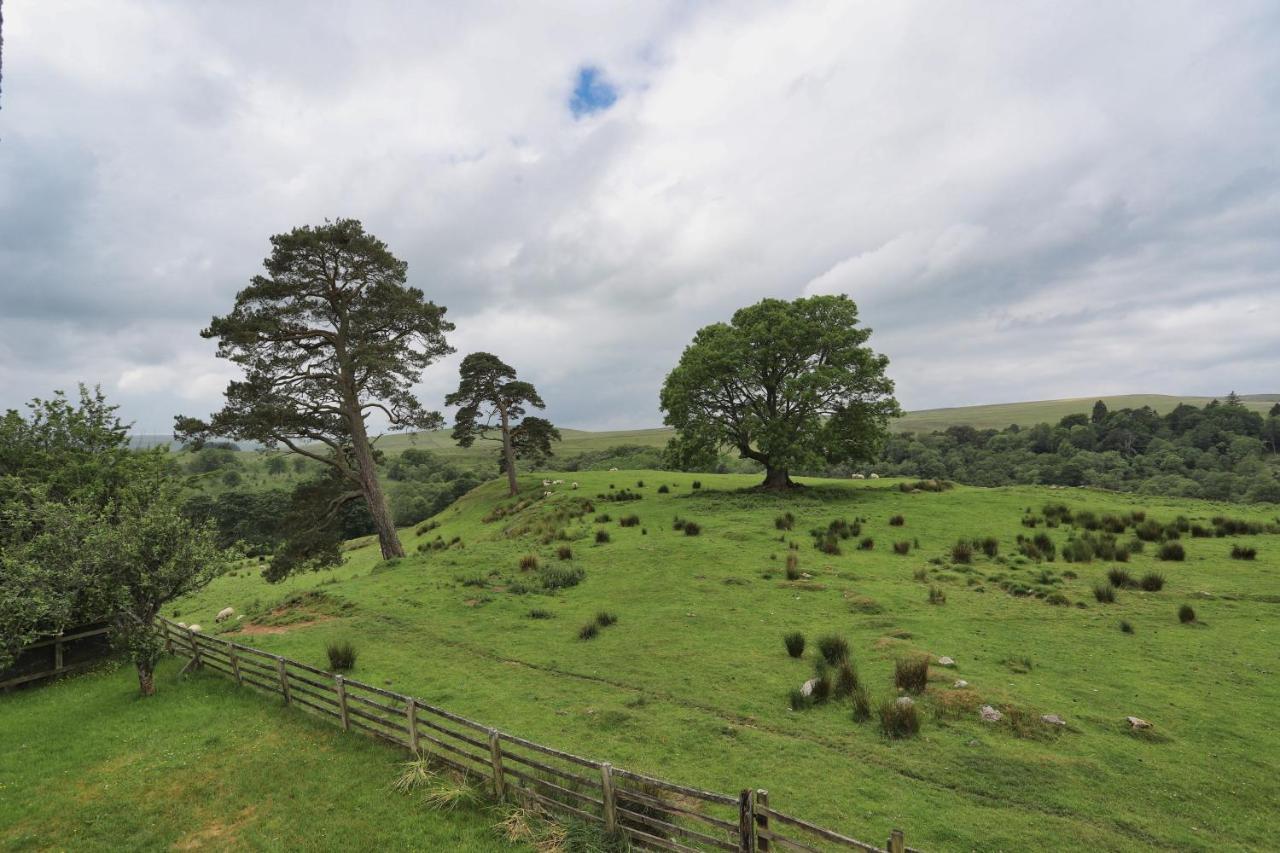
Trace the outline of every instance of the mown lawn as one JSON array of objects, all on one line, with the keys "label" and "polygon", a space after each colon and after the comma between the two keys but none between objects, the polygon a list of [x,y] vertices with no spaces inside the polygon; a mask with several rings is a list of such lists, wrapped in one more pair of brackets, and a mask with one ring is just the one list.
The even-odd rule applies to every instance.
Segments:
[{"label": "mown lawn", "polygon": [[[1114,605],[1096,602],[1092,591],[1116,562],[1065,563],[1061,554],[1072,528],[1048,529],[1059,549],[1057,561],[1038,564],[1016,556],[1015,542],[1024,512],[1056,501],[1102,513],[1141,510],[1163,522],[1181,515],[1205,524],[1216,514],[1272,522],[1275,509],[1025,487],[902,493],[894,481],[822,482],[783,498],[746,490],[758,478],[626,471],[547,475],[581,482],[544,499],[540,476],[523,480],[531,507],[485,522],[496,506],[511,506],[498,483],[486,485],[440,515],[438,529],[404,535],[413,556],[387,565],[367,542],[340,568],[268,586],[248,567],[171,611],[214,631],[213,614],[228,604],[281,631],[236,639],[323,666],[326,641],[352,638],[360,651],[354,677],[402,691],[519,735],[633,769],[724,792],[767,787],[774,806],[880,844],[893,826],[905,830],[908,844],[926,849],[1268,849],[1280,800],[1274,769],[1280,750],[1277,626],[1280,613],[1280,535],[1183,540],[1186,562],[1159,561],[1152,543],[1123,565],[1136,577],[1157,570],[1166,578],[1163,590],[1120,589]],[[877,701],[894,698],[894,659],[915,654],[953,657],[956,669],[934,667],[916,739],[889,741],[873,722],[857,724],[843,701],[795,713],[786,694],[811,675],[816,640],[827,633],[847,637],[860,674]],[[520,591],[537,585],[538,572],[518,568],[523,554],[536,554],[542,566],[576,566],[586,572],[581,584],[551,594]],[[815,550],[809,529],[862,517],[862,533],[833,556]],[[948,556],[958,538],[997,537],[1000,555],[954,566]],[[603,609],[619,617],[594,640],[578,640],[578,629]],[[789,630],[805,633],[810,649],[802,660],[788,658],[781,639]],[[556,511],[585,496],[596,505],[584,518],[547,521]],[[807,577],[788,582],[783,567],[791,543]],[[988,702],[1006,713],[999,725],[980,722],[977,707]],[[699,522],[702,535],[691,537],[671,528],[674,515]],[[1065,606],[1007,592],[1001,586],[1065,597]],[[1232,544],[1257,547],[1254,561],[1229,559]],[[289,594],[324,593],[269,615]],[[797,519],[791,532],[775,530],[774,517],[789,510]],[[1129,731],[1126,714],[1154,722],[1148,734]],[[642,499],[615,503],[597,498],[626,488]],[[419,554],[415,547],[439,536],[453,547]],[[1183,603],[1194,606],[1198,621],[1182,625],[1176,613]],[[1039,724],[1043,712],[1067,719],[1065,731]],[[539,533],[561,528],[571,541],[541,543]],[[944,605],[926,602],[931,584],[946,594]],[[912,543],[906,556],[892,553],[895,540]],[[622,528],[618,519],[633,513],[641,525]],[[554,619],[530,619],[534,608],[550,610]],[[573,549],[570,561],[555,558],[562,543]],[[596,545],[595,531],[608,530],[611,542]],[[860,537],[872,536],[874,548],[858,550]]]},{"label": "mown lawn", "polygon": [[178,680],[178,663],[168,660],[160,669],[156,696],[139,700],[131,668],[113,668],[0,697],[0,850],[155,850],[159,849],[352,850],[374,849],[487,851],[524,849],[502,843],[493,827],[499,818],[485,810],[461,808],[448,814],[429,810],[410,796],[394,793],[390,787],[404,754],[336,729],[205,673]]}]

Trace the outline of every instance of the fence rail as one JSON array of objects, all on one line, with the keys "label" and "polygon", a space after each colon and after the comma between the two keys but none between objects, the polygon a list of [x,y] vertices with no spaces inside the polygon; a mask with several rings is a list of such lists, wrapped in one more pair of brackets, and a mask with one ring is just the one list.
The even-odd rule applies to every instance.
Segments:
[{"label": "fence rail", "polygon": [[548,747],[484,725],[412,697],[386,690],[252,647],[191,631],[163,618],[160,622],[167,651],[191,658],[191,666],[211,668],[245,686],[280,696],[286,705],[296,706],[335,722],[345,730],[355,729],[418,754],[425,753],[459,772],[484,778],[498,799],[514,799],[603,826],[606,831],[623,833],[637,846],[669,851],[821,851],[830,849],[919,853],[904,845],[903,833],[895,829],[881,848],[774,809],[765,789],[745,789],[735,796],[677,784]]},{"label": "fence rail", "polygon": [[11,667],[0,671],[0,689],[12,688],[19,685],[76,671],[92,665],[110,653],[110,646],[107,641],[110,627],[101,624],[83,626],[33,643],[23,648]]}]

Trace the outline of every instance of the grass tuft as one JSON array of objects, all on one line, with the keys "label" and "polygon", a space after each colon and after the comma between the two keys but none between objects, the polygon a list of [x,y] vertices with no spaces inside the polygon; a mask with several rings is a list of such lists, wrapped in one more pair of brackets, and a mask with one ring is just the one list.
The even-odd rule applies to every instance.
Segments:
[{"label": "grass tuft", "polygon": [[802,657],[805,649],[806,643],[804,635],[800,632],[792,632],[784,635],[784,644],[789,655],[793,658],[798,658]]},{"label": "grass tuft", "polygon": [[818,641],[818,649],[824,661],[832,666],[836,666],[849,659],[849,644],[844,638],[834,635],[823,636]]},{"label": "grass tuft", "polygon": [[895,687],[914,693],[920,693],[926,689],[927,685],[930,662],[928,657],[922,655],[917,657],[901,658],[895,661]]},{"label": "grass tuft", "polygon": [[357,656],[357,651],[353,643],[349,641],[338,641],[327,644],[326,651],[331,671],[338,672],[347,671],[354,668]]},{"label": "grass tuft", "polygon": [[918,734],[920,726],[919,714],[914,704],[900,703],[892,698],[883,700],[878,708],[881,729],[884,734],[891,739],[904,739]]},{"label": "grass tuft", "polygon": [[1179,621],[1184,624],[1194,623],[1197,619],[1195,611],[1189,604],[1184,604],[1179,607],[1178,615]]}]

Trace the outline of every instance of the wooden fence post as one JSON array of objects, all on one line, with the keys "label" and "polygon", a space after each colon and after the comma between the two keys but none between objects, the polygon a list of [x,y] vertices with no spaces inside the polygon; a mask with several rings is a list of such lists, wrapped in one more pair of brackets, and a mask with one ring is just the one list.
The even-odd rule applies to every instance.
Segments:
[{"label": "wooden fence post", "polygon": [[617,828],[617,820],[616,803],[612,777],[612,765],[607,762],[603,762],[600,767],[601,775],[604,825],[606,833],[614,833]]},{"label": "wooden fence post", "polygon": [[161,622],[164,638],[165,652],[170,655],[174,654],[172,638],[172,633],[167,623]]},{"label": "wooden fence post", "polygon": [[202,666],[202,662],[199,645],[196,641],[196,632],[188,629],[190,644],[194,666],[198,668]]},{"label": "wooden fence post", "polygon": [[341,724],[344,731],[349,731],[350,725],[347,700],[344,677],[340,674],[335,675],[335,688],[338,700]]},{"label": "wooden fence post", "polygon": [[[767,831],[769,827],[768,798],[768,791],[764,789],[757,789],[756,794],[755,823],[757,827],[757,849],[763,853],[770,850],[770,840],[767,836]],[[758,829],[766,830],[766,837],[760,837]]]},{"label": "wooden fence post", "polygon": [[61,638],[60,637],[54,643],[55,655],[55,671],[61,671],[63,668],[63,647]]},{"label": "wooden fence post", "polygon": [[285,662],[283,657],[277,656],[276,661],[278,678],[280,683],[282,694],[286,705],[291,705],[291,693],[288,681]]},{"label": "wooden fence post", "polygon": [[495,796],[500,800],[504,799],[505,788],[500,741],[498,733],[495,729],[489,728],[488,733],[488,740],[490,749]]},{"label": "wooden fence post", "polygon": [[407,702],[406,709],[407,722],[409,735],[409,745],[416,758],[419,751],[419,737],[417,727],[417,706],[415,698],[409,697]]},{"label": "wooden fence post", "polygon": [[240,669],[236,646],[231,643],[228,648],[228,653],[234,676],[238,686],[243,686],[243,681]]},{"label": "wooden fence post", "polygon": [[740,794],[739,801],[739,816],[740,852],[745,853],[756,853],[757,849],[756,842],[754,807],[754,791],[745,788]]},{"label": "wooden fence post", "polygon": [[893,829],[887,843],[887,850],[891,853],[904,853],[905,848],[904,835],[902,831],[897,829]]}]

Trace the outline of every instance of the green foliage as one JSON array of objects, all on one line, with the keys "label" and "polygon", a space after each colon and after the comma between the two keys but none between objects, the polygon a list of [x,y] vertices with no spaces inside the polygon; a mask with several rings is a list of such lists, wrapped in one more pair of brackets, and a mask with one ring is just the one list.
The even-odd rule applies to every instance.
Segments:
[{"label": "green foliage", "polygon": [[1116,599],[1115,587],[1109,584],[1099,584],[1094,587],[1093,591],[1095,599],[1100,603],[1114,603]]},{"label": "green foliage", "polygon": [[664,382],[660,400],[666,423],[676,428],[680,444],[709,453],[726,446],[736,449],[742,458],[754,460],[767,467],[766,485],[777,488],[789,486],[788,470],[823,460],[829,464],[870,460],[881,446],[890,418],[900,413],[891,382],[884,374],[889,361],[865,346],[871,330],[859,328],[856,305],[842,295],[804,298],[789,302],[770,298],[735,312],[731,322],[703,327]]}]

